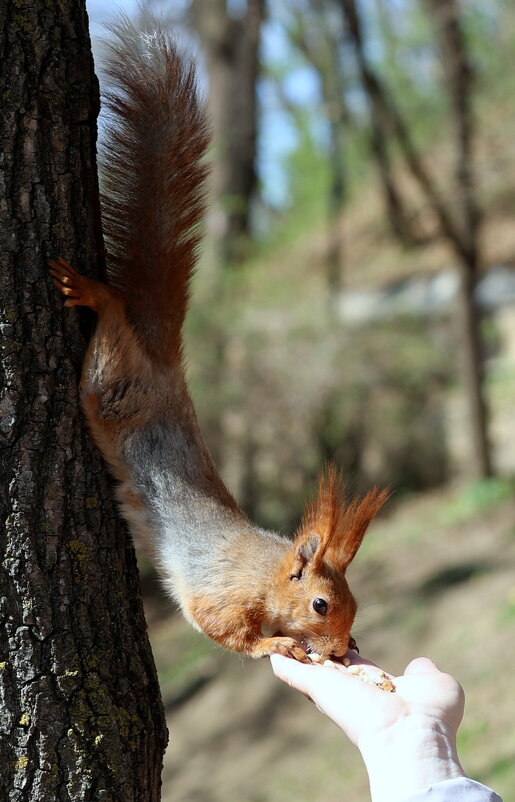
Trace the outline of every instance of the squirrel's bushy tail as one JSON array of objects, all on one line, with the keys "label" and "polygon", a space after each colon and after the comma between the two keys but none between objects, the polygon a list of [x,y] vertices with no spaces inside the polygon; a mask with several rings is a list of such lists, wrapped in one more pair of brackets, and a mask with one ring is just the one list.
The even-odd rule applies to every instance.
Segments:
[{"label": "squirrel's bushy tail", "polygon": [[107,114],[107,126],[100,161],[102,192],[102,221],[107,250],[109,283],[124,294],[128,320],[137,330],[143,344],[155,359],[166,362],[173,361],[180,355],[181,331],[188,300],[189,282],[194,266],[199,238],[198,226],[204,211],[205,182],[207,170],[203,159],[210,140],[205,110],[199,97],[193,65],[180,54],[174,41],[162,31],[157,22],[149,17],[139,29],[124,15],[109,26],[112,37],[107,44],[105,71],[107,87],[103,99]]}]

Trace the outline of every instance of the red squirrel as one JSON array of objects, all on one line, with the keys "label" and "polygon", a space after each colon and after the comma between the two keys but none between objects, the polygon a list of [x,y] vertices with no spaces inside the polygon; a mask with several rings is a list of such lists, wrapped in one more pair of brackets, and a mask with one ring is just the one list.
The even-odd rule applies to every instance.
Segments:
[{"label": "red squirrel", "polygon": [[340,658],[354,642],[350,634],[357,606],[344,577],[369,524],[388,494],[376,489],[344,506],[338,472],[330,468],[322,477],[317,499],[309,504],[293,540],[251,524],[218,475],[201,434],[185,380],[182,355],[182,329],[203,214],[209,129],[192,65],[181,57],[174,42],[158,28],[140,32],[125,18],[110,28],[113,35],[106,68],[110,88],[104,100],[110,114],[103,159],[102,223],[108,254],[108,285],[79,275],[63,258],[49,262],[54,283],[66,298],[65,306],[88,306],[98,314],[97,327],[87,350],[81,380],[81,402],[94,439],[117,481],[117,496],[135,541],[151,554],[169,591],[189,622],[223,647],[255,657],[279,653],[307,663],[310,653]]}]

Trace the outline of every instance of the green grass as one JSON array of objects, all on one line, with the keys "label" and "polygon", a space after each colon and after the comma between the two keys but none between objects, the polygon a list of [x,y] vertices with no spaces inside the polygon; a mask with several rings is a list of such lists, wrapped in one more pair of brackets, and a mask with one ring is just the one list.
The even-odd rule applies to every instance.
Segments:
[{"label": "green grass", "polygon": [[[467,773],[508,797],[515,784],[515,706],[510,668],[515,658],[515,542],[513,534],[513,482],[509,479],[496,479],[408,499],[376,524],[367,548],[366,541],[350,581],[364,605],[357,635],[362,651],[386,667],[399,672],[416,654],[426,654],[463,683],[467,698],[466,712],[458,741],[460,757]],[[169,626],[161,622],[153,640],[165,702],[174,698],[206,670],[213,671],[207,693],[200,693],[170,712],[169,727],[175,734],[168,756],[176,771],[193,774],[199,770],[181,750],[181,725],[187,729],[189,721],[202,721],[203,730],[195,760],[201,759],[205,774],[220,772],[220,789],[212,790],[212,802],[234,797],[244,802],[311,802],[315,799],[338,801],[342,793],[358,802],[368,802],[365,771],[358,753],[333,726],[300,697],[292,699],[290,689],[280,687],[261,661],[246,661],[220,651],[178,618]],[[279,705],[279,712],[268,727],[263,721],[263,704]],[[171,782],[162,799],[187,800]],[[255,694],[257,708],[248,707]],[[447,522],[436,527],[435,520]]]},{"label": "green grass", "polygon": [[498,619],[500,626],[509,627],[515,627],[515,579],[514,584],[510,590],[509,590],[505,600],[500,604]]},{"label": "green grass", "polygon": [[435,518],[436,525],[444,527],[453,526],[465,522],[473,517],[486,514],[510,498],[515,498],[515,480],[510,477],[494,477],[472,482],[459,489],[454,496],[441,506]]},{"label": "green grass", "polygon": [[175,627],[171,641],[163,635],[156,639],[154,648],[156,660],[159,666],[159,677],[163,698],[166,700],[174,697],[181,693],[200,673],[212,671],[211,664],[216,661],[220,654],[220,650],[207,638],[188,626],[183,626],[181,621],[179,626]]}]

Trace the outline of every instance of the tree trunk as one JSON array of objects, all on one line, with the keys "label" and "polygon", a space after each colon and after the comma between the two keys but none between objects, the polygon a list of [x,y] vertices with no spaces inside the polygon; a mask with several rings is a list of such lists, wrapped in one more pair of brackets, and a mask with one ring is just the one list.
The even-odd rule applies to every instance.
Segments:
[{"label": "tree trunk", "polygon": [[481,344],[481,314],[476,301],[476,291],[480,263],[479,240],[480,214],[476,199],[473,150],[474,118],[472,107],[472,93],[473,71],[468,59],[467,46],[461,26],[459,6],[455,0],[424,0],[429,14],[433,17],[437,33],[446,85],[449,93],[453,132],[455,140],[455,205],[457,221],[462,241],[459,303],[463,361],[462,372],[469,404],[469,411],[476,470],[477,476],[490,476],[493,472],[487,430],[487,406],[483,391],[483,356]]},{"label": "tree trunk", "polygon": [[382,133],[375,138],[375,151],[389,199],[390,215],[399,238],[417,245],[424,244],[424,237],[414,230],[408,217],[388,159],[384,138],[388,132],[396,139],[406,164],[438,221],[440,235],[449,242],[459,260],[460,270],[460,327],[462,370],[469,411],[471,450],[470,471],[477,476],[488,476],[492,474],[491,452],[488,436],[487,408],[483,385],[483,366],[479,310],[474,297],[480,263],[478,237],[480,215],[477,207],[473,175],[473,119],[471,105],[471,69],[468,63],[466,45],[460,25],[459,10],[455,0],[426,0],[426,7],[435,20],[446,80],[451,102],[452,122],[456,145],[455,177],[451,202],[446,202],[413,143],[410,131],[398,107],[371,66],[365,52],[364,38],[356,0],[340,0],[349,37],[353,43],[362,83],[370,103],[373,119]]},{"label": "tree trunk", "polygon": [[209,75],[209,108],[213,120],[215,155],[212,174],[212,190],[213,202],[209,232],[214,243],[215,266],[221,268],[235,266],[245,255],[250,226],[250,206],[256,186],[255,162],[257,145],[257,95],[256,88],[259,69],[259,51],[261,28],[264,12],[264,0],[247,0],[245,13],[238,17],[229,10],[227,0],[210,0],[209,4],[201,0],[195,0],[193,7],[195,24],[205,50]]},{"label": "tree trunk", "polygon": [[0,504],[2,527],[0,538],[0,798],[9,802],[47,802],[101,800],[105,802],[154,802],[160,798],[160,774],[167,735],[159,690],[142,609],[134,552],[116,514],[105,472],[88,436],[78,405],[77,385],[85,342],[81,330],[91,328],[91,320],[63,307],[46,273],[46,257],[62,255],[93,276],[102,270],[103,260],[95,154],[98,89],[94,75],[84,3],[65,0],[58,4],[35,0],[15,4],[3,2],[0,12],[3,114],[0,125],[2,226],[0,230],[3,355],[1,363],[0,432],[1,463]]},{"label": "tree trunk", "polygon": [[401,242],[408,246],[427,244],[427,238],[416,230],[406,208],[406,205],[394,174],[388,142],[390,136],[395,136],[408,167],[435,212],[444,235],[453,241],[455,232],[447,210],[414,145],[409,130],[394,101],[368,59],[365,46],[365,39],[358,7],[355,0],[341,0],[342,9],[348,37],[354,48],[360,79],[368,102],[372,127],[372,150],[377,163],[388,216],[392,230]]},{"label": "tree trunk", "polygon": [[310,0],[306,8],[300,8],[292,13],[292,23],[288,31],[290,39],[316,71],[320,81],[321,92],[329,130],[329,154],[328,223],[329,241],[326,261],[329,314],[333,315],[337,308],[338,296],[342,289],[343,251],[343,240],[341,228],[341,219],[346,199],[346,180],[344,156],[343,152],[346,128],[351,118],[346,104],[345,83],[340,53],[341,37],[335,10],[323,0]]},{"label": "tree trunk", "polygon": [[461,338],[461,367],[468,408],[471,436],[473,473],[478,477],[487,477],[493,474],[490,446],[487,429],[488,411],[483,389],[484,371],[483,366],[484,362],[481,338],[481,316],[475,300],[475,292],[477,284],[477,274],[468,263],[462,266],[460,273],[458,321],[458,328]]},{"label": "tree trunk", "polygon": [[332,8],[326,4],[325,0],[311,0],[310,5],[321,31],[323,39],[322,50],[317,60],[316,53],[309,53],[308,35],[304,37],[305,45],[303,51],[318,71],[324,103],[327,111],[329,130],[329,157],[330,183],[328,197],[328,214],[329,246],[327,256],[327,271],[329,302],[329,310],[332,315],[335,311],[339,294],[342,288],[343,252],[342,215],[346,200],[346,181],[344,157],[343,152],[346,126],[350,118],[346,103],[345,84],[341,60],[339,34]]},{"label": "tree trunk", "polygon": [[[257,80],[259,69],[259,50],[262,20],[264,15],[264,0],[247,0],[244,11],[238,16],[227,0],[194,0],[192,6],[194,24],[205,51],[209,76],[208,107],[213,121],[214,153],[210,191],[210,209],[208,213],[205,247],[207,267],[211,269],[211,290],[213,307],[218,307],[225,289],[224,280],[228,272],[236,268],[247,255],[250,230],[250,209],[256,186],[255,162],[257,145]],[[213,326],[210,337],[213,347],[209,374],[206,379],[218,399],[224,398],[223,385],[228,335],[225,325],[218,320]],[[215,462],[223,472],[225,444],[224,410],[218,405],[207,410],[203,422],[209,447]]]}]

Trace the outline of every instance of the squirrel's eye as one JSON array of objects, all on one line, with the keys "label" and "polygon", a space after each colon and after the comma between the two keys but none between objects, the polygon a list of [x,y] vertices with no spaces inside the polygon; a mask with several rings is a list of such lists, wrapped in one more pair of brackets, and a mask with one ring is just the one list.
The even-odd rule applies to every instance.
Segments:
[{"label": "squirrel's eye", "polygon": [[314,611],[323,616],[326,615],[328,608],[328,603],[323,599],[318,597],[313,600],[312,604]]}]

